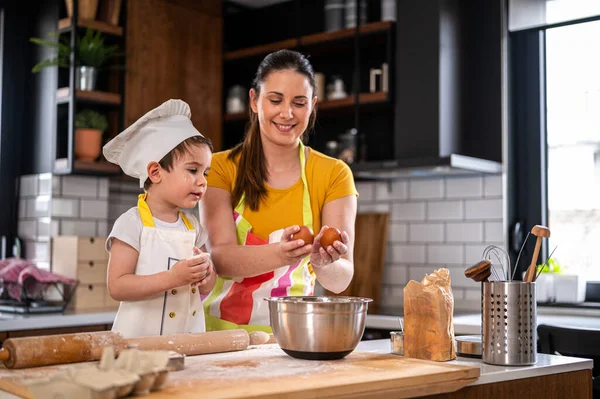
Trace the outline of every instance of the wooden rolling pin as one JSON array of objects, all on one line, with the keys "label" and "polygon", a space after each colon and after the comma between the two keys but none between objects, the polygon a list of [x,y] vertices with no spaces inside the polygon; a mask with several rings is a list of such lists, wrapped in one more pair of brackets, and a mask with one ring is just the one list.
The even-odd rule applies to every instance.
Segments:
[{"label": "wooden rolling pin", "polygon": [[269,334],[263,333],[254,333],[248,334],[244,329],[163,336],[144,337],[124,339],[120,334],[108,331],[102,332],[69,334],[6,339],[4,343],[4,348],[0,350],[0,359],[7,368],[23,368],[99,360],[104,346],[113,346],[117,349],[136,348],[143,350],[172,350],[185,355],[195,355],[244,350],[250,345],[263,344],[271,341]]}]

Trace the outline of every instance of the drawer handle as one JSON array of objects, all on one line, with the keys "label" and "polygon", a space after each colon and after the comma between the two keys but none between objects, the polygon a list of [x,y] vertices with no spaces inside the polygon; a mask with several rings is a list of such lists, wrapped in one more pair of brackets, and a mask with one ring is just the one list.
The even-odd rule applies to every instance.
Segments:
[{"label": "drawer handle", "polygon": [[90,243],[93,244],[95,240],[94,237],[90,237]]},{"label": "drawer handle", "polygon": [[91,285],[88,285],[88,288],[91,292],[93,289],[93,285],[89,284]]},{"label": "drawer handle", "polygon": [[89,261],[89,266],[92,267],[94,266],[94,262],[93,261]]}]

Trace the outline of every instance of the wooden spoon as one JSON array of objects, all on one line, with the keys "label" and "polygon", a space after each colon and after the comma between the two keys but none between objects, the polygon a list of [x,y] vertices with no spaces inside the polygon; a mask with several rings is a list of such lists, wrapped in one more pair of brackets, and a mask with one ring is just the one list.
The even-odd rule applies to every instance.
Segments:
[{"label": "wooden spoon", "polygon": [[465,276],[472,279],[477,282],[483,282],[488,281],[488,279],[491,274],[491,260],[482,260],[473,266],[465,270]]},{"label": "wooden spoon", "polygon": [[537,225],[532,228],[531,233],[537,237],[533,255],[531,262],[526,272],[524,279],[525,282],[533,282],[535,278],[537,261],[541,245],[542,238],[545,237],[547,238],[550,237],[550,231],[546,226]]}]

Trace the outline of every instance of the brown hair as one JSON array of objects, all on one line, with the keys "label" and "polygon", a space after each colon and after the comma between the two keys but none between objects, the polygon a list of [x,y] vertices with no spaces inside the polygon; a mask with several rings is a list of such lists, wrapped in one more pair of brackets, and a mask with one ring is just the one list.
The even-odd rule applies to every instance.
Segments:
[{"label": "brown hair", "polygon": [[[190,137],[179,144],[168,153],[158,162],[161,167],[167,171],[171,171],[175,161],[182,156],[193,147],[203,145],[207,145],[211,152],[213,152],[213,147],[212,143],[210,139],[199,135]],[[147,191],[152,184],[150,178],[147,178],[144,184],[144,189]]]},{"label": "brown hair", "polygon": [[[239,155],[236,179],[232,195],[232,206],[236,206],[244,194],[245,202],[249,205],[251,210],[256,211],[267,193],[265,185],[268,175],[262,145],[258,115],[250,109],[250,121],[243,142],[235,146],[227,158],[233,160]],[[272,72],[284,70],[291,70],[305,75],[308,79],[313,91],[313,98],[316,94],[316,83],[312,66],[305,56],[297,52],[289,50],[279,50],[266,56],[259,65],[251,86],[259,96],[260,86]],[[314,127],[316,116],[316,106],[311,113],[306,131],[302,134],[302,140],[306,140],[306,133]]]}]

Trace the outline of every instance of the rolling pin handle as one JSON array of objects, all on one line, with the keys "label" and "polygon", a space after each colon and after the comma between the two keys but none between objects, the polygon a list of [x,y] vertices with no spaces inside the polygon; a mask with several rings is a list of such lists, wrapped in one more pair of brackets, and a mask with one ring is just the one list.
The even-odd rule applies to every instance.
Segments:
[{"label": "rolling pin handle", "polygon": [[0,361],[4,362],[5,361],[9,360],[10,356],[10,352],[6,349],[2,348],[1,350],[0,348]]}]

